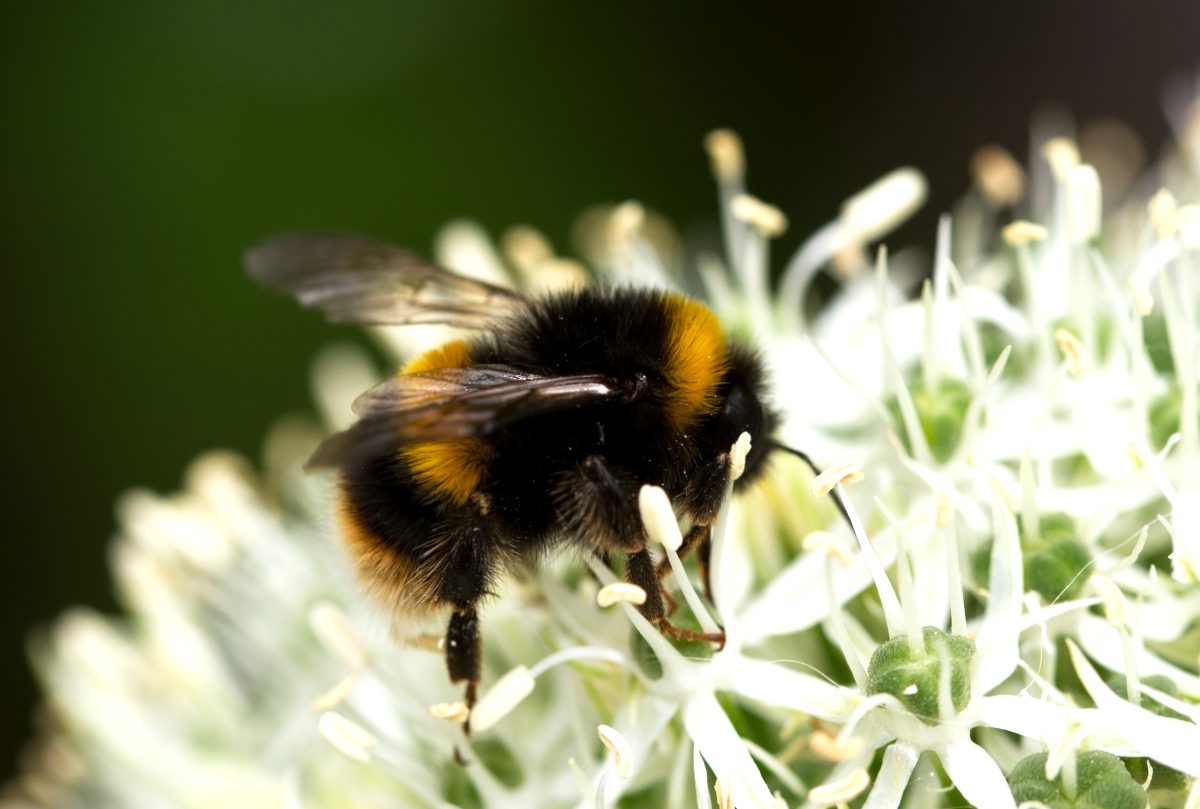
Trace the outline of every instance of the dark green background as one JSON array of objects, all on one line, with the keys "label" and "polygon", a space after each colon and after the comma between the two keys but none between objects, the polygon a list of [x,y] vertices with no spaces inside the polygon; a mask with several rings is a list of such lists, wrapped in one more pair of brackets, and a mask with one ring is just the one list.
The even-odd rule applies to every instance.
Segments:
[{"label": "dark green background", "polygon": [[931,204],[897,239],[931,243],[934,216],[965,188],[967,156],[982,141],[999,141],[1023,156],[1029,116],[1041,102],[1059,100],[1084,116],[1112,113],[1133,123],[1152,147],[1166,136],[1158,96],[1168,74],[1200,64],[1200,14],[1193,3],[1109,2],[858,4],[724,7],[697,3],[619,3],[207,2],[156,1],[10,6],[0,31],[3,307],[8,345],[4,391],[4,521],[0,759],[7,767],[27,729],[34,692],[22,654],[25,634],[75,602],[113,609],[105,558],[116,494],[134,483],[170,491],[188,460],[208,447],[227,446],[254,455],[267,426],[282,413],[307,408],[306,373],[315,350],[342,334],[244,280],[238,258],[244,247],[274,230],[359,229],[427,250],[437,226],[453,216],[474,216],[495,232],[515,222],[535,222],[563,249],[572,217],[590,203],[636,198],[689,226],[713,217],[714,197],[700,143],[704,132],[721,124],[739,129],[748,147],[752,188],[792,218],[780,255],[833,215],[843,198],[896,164],[917,164],[932,180]]}]

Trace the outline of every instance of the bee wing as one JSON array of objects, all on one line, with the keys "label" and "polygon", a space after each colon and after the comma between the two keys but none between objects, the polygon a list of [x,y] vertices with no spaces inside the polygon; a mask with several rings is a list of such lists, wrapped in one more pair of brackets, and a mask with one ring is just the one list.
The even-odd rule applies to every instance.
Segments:
[{"label": "bee wing", "polygon": [[496,321],[525,307],[529,300],[515,291],[461,276],[401,248],[365,237],[352,235],[291,234],[273,237],[247,251],[245,258],[248,275],[266,287],[293,295],[305,307],[319,309],[333,322],[378,325],[438,323],[469,329],[491,329]]},{"label": "bee wing", "polygon": [[542,376],[499,365],[477,365],[460,368],[442,369],[393,377],[359,396],[353,407],[361,419],[352,427],[327,439],[308,461],[307,468],[337,466],[360,459],[372,458],[405,443],[486,436],[524,419],[614,400],[625,396],[625,392],[615,380],[601,375]]}]

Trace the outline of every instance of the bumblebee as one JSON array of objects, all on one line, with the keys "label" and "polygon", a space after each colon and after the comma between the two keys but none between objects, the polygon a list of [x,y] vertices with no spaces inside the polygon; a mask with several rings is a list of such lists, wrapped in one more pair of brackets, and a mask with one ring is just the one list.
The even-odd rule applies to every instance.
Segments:
[{"label": "bumblebee", "polygon": [[737,489],[758,478],[771,451],[780,448],[807,457],[772,441],[778,415],[766,403],[763,364],[752,350],[728,340],[710,309],[681,294],[661,290],[592,286],[534,297],[459,275],[399,248],[358,236],[288,235],[268,240],[246,253],[249,276],[326,314],[333,322],[384,325],[439,323],[475,331],[476,337],[447,343],[418,357],[355,401],[356,424],[322,443],[309,464],[337,471],[337,516],[341,538],[366,589],[400,620],[450,613],[443,646],[451,682],[464,684],[468,710],[474,702],[482,665],[478,608],[502,575],[524,569],[566,542],[605,559],[623,554],[626,578],[646,592],[641,614],[670,636],[723,643],[723,635],[692,632],[671,625],[661,582],[669,566],[653,564],[639,512],[638,493],[644,483],[663,487],[677,512],[691,520],[680,555],[696,549],[707,582],[708,534],[727,493],[731,447],[744,431],[753,439]]}]

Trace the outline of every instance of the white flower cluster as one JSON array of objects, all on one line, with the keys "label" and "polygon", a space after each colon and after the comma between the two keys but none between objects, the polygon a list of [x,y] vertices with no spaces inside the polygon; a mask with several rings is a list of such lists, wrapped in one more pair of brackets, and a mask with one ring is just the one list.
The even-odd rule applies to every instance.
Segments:
[{"label": "white flower cluster", "polygon": [[[331,534],[325,481],[298,472],[321,431],[298,421],[283,424],[268,437],[264,475],[225,453],[198,460],[181,495],[129,494],[112,560],[128,616],[66,615],[35,655],[53,717],[2,809],[138,807],[592,807],[977,806],[1200,806],[1200,105],[1194,92],[1175,99],[1176,148],[1146,172],[1115,152],[1082,153],[1067,131],[1036,134],[1029,174],[1000,149],[981,150],[973,164],[976,186],[940,227],[929,281],[917,260],[868,250],[924,201],[924,180],[912,169],[898,170],[852,199],[786,263],[780,283],[770,283],[769,245],[788,225],[782,213],[745,192],[742,145],[730,131],[713,132],[706,143],[720,190],[725,256],[684,257],[663,221],[633,202],[585,215],[579,235],[593,275],[683,288],[706,298],[733,332],[758,342],[772,371],[785,440],[830,466],[815,482],[793,459],[778,457],[767,480],[726,508],[714,532],[711,604],[696,593],[678,556],[679,529],[661,490],[642,490],[642,520],[675,571],[680,623],[727,631],[726,647],[669,642],[633,609],[641,593],[600,564],[559,558],[484,610],[485,677],[469,741],[460,730],[465,713],[435,648],[396,642],[373,607],[357,600]],[[438,260],[460,271],[535,287],[575,281],[589,273],[526,227],[508,232],[498,252],[473,225],[452,225],[440,239]],[[317,394],[331,427],[344,427],[346,404],[376,376],[361,354],[338,348],[317,362]],[[443,335],[432,328],[379,332],[400,357]],[[818,306],[809,291],[822,272],[835,290]],[[825,492],[839,496],[850,518],[843,521]]]}]

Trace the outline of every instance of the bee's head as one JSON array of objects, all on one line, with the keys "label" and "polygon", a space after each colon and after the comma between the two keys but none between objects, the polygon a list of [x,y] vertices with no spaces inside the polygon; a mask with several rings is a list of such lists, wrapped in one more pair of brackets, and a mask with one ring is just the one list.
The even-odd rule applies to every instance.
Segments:
[{"label": "bee's head", "polygon": [[773,444],[773,434],[778,424],[778,415],[767,405],[764,372],[759,358],[750,351],[735,347],[731,353],[731,363],[726,379],[727,388],[717,418],[717,438],[721,446],[730,447],[744,431],[750,434],[752,446],[747,457],[743,474],[736,484],[739,488],[757,478],[765,468],[764,462]]}]

